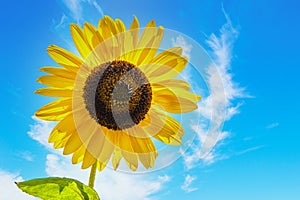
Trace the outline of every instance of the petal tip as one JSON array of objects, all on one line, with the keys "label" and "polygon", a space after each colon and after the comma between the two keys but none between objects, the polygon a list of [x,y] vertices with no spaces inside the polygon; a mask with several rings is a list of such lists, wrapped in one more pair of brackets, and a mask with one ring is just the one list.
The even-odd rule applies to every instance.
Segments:
[{"label": "petal tip", "polygon": [[40,94],[41,93],[41,89],[38,89],[34,91],[34,94]]},{"label": "petal tip", "polygon": [[201,100],[203,98],[199,95],[197,95],[197,101]]}]

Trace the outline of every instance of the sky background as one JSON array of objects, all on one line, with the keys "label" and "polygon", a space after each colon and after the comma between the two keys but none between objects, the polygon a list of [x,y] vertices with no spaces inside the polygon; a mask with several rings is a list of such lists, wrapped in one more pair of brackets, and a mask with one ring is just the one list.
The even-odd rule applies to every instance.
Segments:
[{"label": "sky background", "polygon": [[[54,1],[22,0],[17,2],[11,1],[1,1],[0,20],[1,24],[0,41],[1,79],[0,92],[1,96],[0,135],[0,199],[33,199],[17,189],[12,182],[47,176],[64,176],[77,178],[86,183],[89,171],[79,170],[80,166],[71,166],[69,157],[62,157],[60,151],[54,151],[47,142],[47,136],[55,124],[40,121],[32,117],[34,112],[52,99],[32,94],[41,86],[35,81],[42,73],[37,70],[41,67],[55,64],[46,53],[46,49],[51,43],[73,50],[68,27],[70,22],[82,24],[85,20],[95,23],[105,14],[122,19],[128,27],[135,14],[143,27],[151,18],[164,27],[178,31],[192,38],[206,50],[216,64],[224,85],[224,91],[213,91],[214,81],[208,81],[207,86],[211,93],[204,97],[199,105],[200,117],[208,119],[204,113],[218,110],[218,105],[211,107],[209,102],[216,99],[215,93],[222,92],[226,93],[226,101],[222,104],[226,109],[226,119],[221,131],[217,133],[220,139],[208,156],[204,156],[199,153],[203,147],[202,126],[191,124],[186,125],[199,137],[191,149],[171,166],[156,172],[138,175],[115,172],[109,168],[97,175],[96,188],[102,200],[162,199],[217,200],[221,199],[240,200],[263,200],[268,199],[279,200],[283,199],[296,200],[300,198],[300,132],[299,123],[300,103],[299,64],[300,4],[293,0],[280,1],[276,0],[256,1],[244,0],[213,1],[207,0],[202,1],[114,0],[109,1],[99,0],[66,0]],[[189,54],[194,48],[179,38],[174,38],[174,43],[184,45],[185,53]]]}]

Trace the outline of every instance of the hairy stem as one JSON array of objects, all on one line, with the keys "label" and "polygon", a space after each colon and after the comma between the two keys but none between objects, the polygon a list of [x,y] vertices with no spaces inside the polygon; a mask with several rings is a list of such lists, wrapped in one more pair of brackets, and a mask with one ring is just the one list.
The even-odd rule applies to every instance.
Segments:
[{"label": "hairy stem", "polygon": [[95,162],[92,166],[90,173],[89,180],[89,187],[93,188],[94,186],[95,179],[97,166],[97,162]]}]

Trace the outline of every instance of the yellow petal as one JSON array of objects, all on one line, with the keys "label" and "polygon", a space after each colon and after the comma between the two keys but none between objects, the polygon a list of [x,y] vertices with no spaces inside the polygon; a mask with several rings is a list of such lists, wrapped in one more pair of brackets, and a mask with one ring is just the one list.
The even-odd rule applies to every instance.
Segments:
[{"label": "yellow petal", "polygon": [[190,84],[187,82],[182,80],[168,79],[169,80],[158,81],[160,82],[152,83],[151,85],[152,89],[154,86],[154,88],[167,87],[178,88],[186,90],[190,90],[191,88]]},{"label": "yellow petal", "polygon": [[124,33],[124,49],[125,55],[124,55],[120,58],[126,60],[129,62],[135,65],[137,65],[138,59],[142,49],[136,49],[138,42],[138,40],[140,28],[138,19],[137,19],[135,15],[134,18],[130,27],[128,31]]},{"label": "yellow petal", "polygon": [[137,64],[138,66],[149,62],[154,56],[158,49],[160,44],[163,37],[163,27],[156,28],[155,20],[151,20],[146,26],[138,42],[137,47],[136,47],[138,51],[137,56]]},{"label": "yellow petal", "polygon": [[75,130],[76,132],[75,124],[74,126],[74,121],[72,113],[71,113],[59,122],[53,129],[48,139],[48,141],[49,143],[57,141],[61,139],[61,133],[65,133],[72,134]]},{"label": "yellow petal", "polygon": [[117,131],[116,133],[117,135],[115,139],[119,141],[115,142],[116,146],[117,144],[121,150],[126,151],[132,153],[134,153],[134,149],[133,148],[128,134],[121,131]]},{"label": "yellow petal", "polygon": [[85,36],[84,32],[79,26],[75,24],[71,24],[70,29],[71,29],[72,39],[73,39],[75,46],[76,44],[77,49],[80,54],[84,59],[88,57],[88,56],[92,50]]},{"label": "yellow petal", "polygon": [[75,151],[72,157],[72,164],[77,164],[82,161],[85,153],[86,149],[84,145],[82,145],[79,149]]},{"label": "yellow petal", "polygon": [[140,52],[137,64],[138,66],[148,63],[152,60],[156,53],[159,47],[163,37],[164,31],[163,27],[159,27],[158,29],[154,28],[150,27],[152,28],[147,28],[145,29],[141,38],[138,45],[138,49],[141,49],[141,54]]},{"label": "yellow petal", "polygon": [[36,89],[35,94],[45,95],[43,96],[59,97],[72,97],[73,90],[71,89],[63,88],[65,89],[57,88],[42,88],[37,90]]},{"label": "yellow petal", "polygon": [[99,130],[93,134],[93,135],[90,141],[87,146],[87,150],[99,161],[103,163],[107,163],[110,158],[112,153],[113,153],[114,147],[106,138],[104,134]]},{"label": "yellow petal", "polygon": [[156,94],[160,95],[158,96],[165,95],[169,95],[173,96],[173,95],[181,99],[181,98],[189,100],[193,102],[198,102],[201,98],[202,97],[185,89],[181,87],[175,86],[173,86],[169,85],[169,86],[157,84],[152,84],[151,87],[152,87],[152,91],[155,97]]},{"label": "yellow petal", "polygon": [[140,154],[147,153],[156,152],[156,149],[152,141],[149,137],[148,133],[145,132],[145,130],[138,126],[134,126],[134,127],[129,128],[122,131],[123,133],[124,131],[124,135],[120,136],[120,139],[122,142],[123,138],[123,137],[127,139],[127,142],[131,145],[127,145],[132,147],[133,152]]},{"label": "yellow petal", "polygon": [[[152,63],[165,63],[170,60],[174,58],[174,57],[177,58],[181,57],[182,51],[183,51],[181,47],[173,47],[171,48],[170,48],[166,50],[161,52],[156,56],[155,56],[151,62]],[[163,61],[165,60],[167,59],[167,61]]]},{"label": "yellow petal", "polygon": [[76,76],[76,73],[70,71],[63,68],[53,67],[44,67],[40,68],[40,71],[42,71],[56,76],[72,80],[75,80]]},{"label": "yellow petal", "polygon": [[136,47],[138,41],[139,29],[140,27],[139,22],[136,16],[134,16],[134,19],[130,27],[130,29],[129,29],[132,36],[133,42],[133,46]]},{"label": "yellow petal", "polygon": [[57,121],[61,120],[72,111],[72,100],[69,98],[64,98],[57,100],[50,103],[42,107],[35,112],[35,116],[41,119],[46,120],[53,121]]},{"label": "yellow petal", "polygon": [[[161,81],[162,81],[161,76],[164,76],[163,75],[171,70],[177,70],[176,75],[182,70],[179,65],[177,67],[179,61],[183,62],[184,60],[186,63],[186,59],[181,56],[182,49],[178,47],[174,47],[166,50],[160,53],[151,60],[150,62],[143,65],[139,66],[142,71],[151,79],[156,79],[156,82]],[[173,77],[169,78],[167,79],[172,79]],[[165,79],[162,80],[166,80],[166,77]]]},{"label": "yellow petal", "polygon": [[64,133],[62,134],[65,136],[61,137],[63,138],[54,142],[53,147],[56,149],[63,148],[66,144],[71,135],[72,134]]},{"label": "yellow petal", "polygon": [[118,167],[121,160],[122,156],[121,150],[116,148],[114,152],[113,151],[112,164],[115,171]]},{"label": "yellow petal", "polygon": [[175,58],[171,59],[173,60],[166,59],[168,58],[161,60],[161,61],[151,65],[149,66],[154,68],[152,69],[156,69],[151,74],[147,73],[152,82],[157,82],[174,78],[176,76],[184,69],[188,62],[187,58],[185,57],[179,57]]},{"label": "yellow petal", "polygon": [[[106,54],[106,61],[109,60],[114,59],[120,55],[120,49],[122,48],[123,42],[119,44],[118,37],[115,36],[116,26],[115,28],[114,22],[111,22],[110,18],[103,18],[105,19],[100,19],[98,26],[98,29],[104,41],[101,45],[103,45],[104,49],[100,48],[97,53],[99,54],[97,55]],[[103,51],[105,52],[100,52]]]},{"label": "yellow petal", "polygon": [[172,96],[167,96],[165,97],[160,99],[156,101],[157,104],[162,105],[167,112],[178,114],[183,113],[190,112],[197,109],[198,107],[196,106],[198,105],[193,102],[186,99],[184,99],[180,98],[171,100],[171,102],[170,103],[170,99],[172,99]]},{"label": "yellow petal", "polygon": [[68,51],[64,49],[54,45],[50,45],[47,49],[47,51],[51,58],[59,64],[61,65],[70,71],[77,73],[78,70],[82,63],[82,60],[75,55]]},{"label": "yellow petal", "polygon": [[169,89],[167,88],[159,90],[153,90],[153,100],[152,100],[155,104],[160,105],[168,112],[173,113],[183,113],[192,111],[196,109],[197,109],[197,104],[192,101],[178,95]]},{"label": "yellow petal", "polygon": [[96,161],[97,162],[96,158],[90,153],[89,152],[87,149],[84,155],[83,162],[81,167],[82,169],[86,169],[93,165]]},{"label": "yellow petal", "polygon": [[154,163],[157,156],[158,155],[155,147],[151,139],[149,138],[141,138],[131,137],[131,142],[134,149],[138,154],[139,159],[146,169],[147,169],[154,166]]},{"label": "yellow petal", "polygon": [[90,54],[85,61],[85,65],[86,64],[92,67],[97,66],[103,63],[102,61],[105,60],[106,57],[105,57],[108,51],[108,48],[103,41],[103,38],[94,26],[88,23],[85,23],[84,26],[84,31],[86,38],[86,39],[89,44],[89,45],[93,50]]},{"label": "yellow petal", "polygon": [[50,136],[48,140],[50,143],[54,143],[53,147],[56,149],[64,147],[71,136],[73,132],[70,130],[66,130],[64,131],[60,129],[55,127],[51,133]]},{"label": "yellow petal", "polygon": [[138,167],[138,159],[137,154],[133,153],[130,153],[126,151],[122,150],[122,155],[124,158],[128,167],[133,171],[136,171]]},{"label": "yellow petal", "polygon": [[152,136],[158,140],[159,140],[164,143],[171,145],[181,145],[182,139],[183,133],[184,135],[184,130],[178,121],[177,121],[173,118],[169,116],[166,116],[165,120],[165,124],[164,126],[159,132]]},{"label": "yellow petal", "polygon": [[[115,134],[115,140],[114,144],[118,145],[125,160],[129,168],[134,171],[138,168],[138,156],[135,152],[134,150],[128,134],[121,131],[116,131]],[[110,140],[111,142],[111,139]]]},{"label": "yellow petal", "polygon": [[[97,30],[92,24],[85,22],[84,25],[84,31],[86,38],[86,39],[89,44],[89,46],[94,48],[101,42],[98,37],[100,35],[97,35]],[[99,42],[96,42],[97,41]]]},{"label": "yellow petal", "polygon": [[74,152],[80,148],[83,144],[81,139],[79,135],[77,134],[79,133],[74,133],[74,135],[73,133],[67,142],[64,149],[63,154],[66,155],[70,154]]},{"label": "yellow petal", "polygon": [[106,15],[105,17],[104,15],[104,20],[105,22],[108,26],[113,35],[116,35],[118,33],[117,28],[113,19],[110,17]]},{"label": "yellow petal", "polygon": [[87,40],[91,48],[92,47],[94,49],[98,47],[98,45],[104,41],[103,37],[101,35],[97,29],[97,28],[92,25],[93,24],[85,23],[84,26],[84,32]]},{"label": "yellow petal", "polygon": [[127,53],[127,58],[129,58],[125,60],[129,60],[127,61],[131,62],[130,58],[131,59],[130,55],[132,54],[132,57],[136,54],[133,54],[135,52],[132,52],[134,48],[133,39],[133,37],[131,33],[129,32],[125,32],[124,34],[123,32],[124,38],[124,51],[126,55]]},{"label": "yellow petal", "polygon": [[148,134],[161,141],[167,144],[174,145],[180,145],[181,143],[181,139],[183,135],[184,131],[179,122],[178,122],[174,119],[165,113],[161,112],[161,108],[159,106],[153,105],[150,109],[142,123],[138,124],[140,125],[143,124],[147,124],[146,126],[142,126]]},{"label": "yellow petal", "polygon": [[106,166],[107,163],[103,163],[99,161],[97,163],[97,167],[98,171],[102,171]]},{"label": "yellow petal", "polygon": [[54,144],[54,148],[60,148],[65,147],[65,146],[72,134],[77,134],[76,132],[76,128],[74,124],[72,112],[70,114],[60,121],[55,127],[52,131],[49,137],[48,142],[53,142]]},{"label": "yellow petal", "polygon": [[[86,35],[89,34],[87,37],[91,47],[93,47],[93,56],[89,56],[89,60],[93,59],[97,62],[102,64],[102,61],[106,61],[109,60],[108,54],[109,55],[111,54],[110,50],[111,51],[109,44],[109,42],[105,43],[104,41],[105,39],[95,27],[91,25],[86,25],[85,32],[87,32]],[[94,65],[95,66],[98,66],[96,65],[98,64]],[[91,33],[88,33],[89,32]]]},{"label": "yellow petal", "polygon": [[138,42],[137,49],[150,48],[152,43],[154,42],[157,32],[156,25],[155,27],[155,22],[156,21],[152,20],[146,26],[141,36],[141,37]]},{"label": "yellow petal", "polygon": [[96,31],[94,34],[93,39],[92,37],[92,42],[93,48],[97,48],[98,46],[99,45],[104,41],[104,40],[100,33],[98,32],[100,31]]},{"label": "yellow petal", "polygon": [[117,29],[119,33],[124,32],[126,31],[126,27],[123,22],[122,20],[118,19],[117,18],[115,23],[117,28]]},{"label": "yellow petal", "polygon": [[[121,131],[123,132],[122,134],[118,134],[119,138],[119,145],[122,150],[127,152],[128,154],[129,152],[129,158],[133,157],[134,160],[136,156],[131,155],[131,153],[136,154],[139,159],[141,162],[147,169],[154,166],[154,162],[157,156],[157,152],[155,147],[153,143],[146,131],[138,126],[134,126],[134,127]],[[133,162],[134,167],[133,168],[137,167],[138,166],[134,163]],[[128,159],[127,162],[131,162]],[[129,167],[132,167],[130,164]]]},{"label": "yellow petal", "polygon": [[45,85],[52,87],[59,88],[67,88],[65,87],[73,88],[74,84],[74,80],[72,80],[56,76],[42,76],[38,78],[37,81],[38,82]]},{"label": "yellow petal", "polygon": [[105,40],[112,37],[113,35],[112,31],[109,26],[104,19],[100,19],[98,26],[98,29],[102,36],[104,40]]},{"label": "yellow petal", "polygon": [[[64,140],[64,139],[69,137],[71,136],[71,132],[69,131],[62,131],[55,128],[52,131],[50,136],[48,140],[50,144],[51,143],[54,143]],[[62,148],[60,147],[54,147],[57,148]]]}]

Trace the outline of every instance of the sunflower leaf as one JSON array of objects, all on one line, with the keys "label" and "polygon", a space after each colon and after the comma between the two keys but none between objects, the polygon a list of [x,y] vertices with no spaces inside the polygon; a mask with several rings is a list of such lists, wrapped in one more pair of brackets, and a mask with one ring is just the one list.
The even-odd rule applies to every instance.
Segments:
[{"label": "sunflower leaf", "polygon": [[95,190],[74,179],[50,177],[50,178],[33,179],[28,181],[20,182],[16,183],[19,188],[24,192],[36,197],[40,198],[44,200],[64,200],[68,199],[77,200],[101,200]]}]

